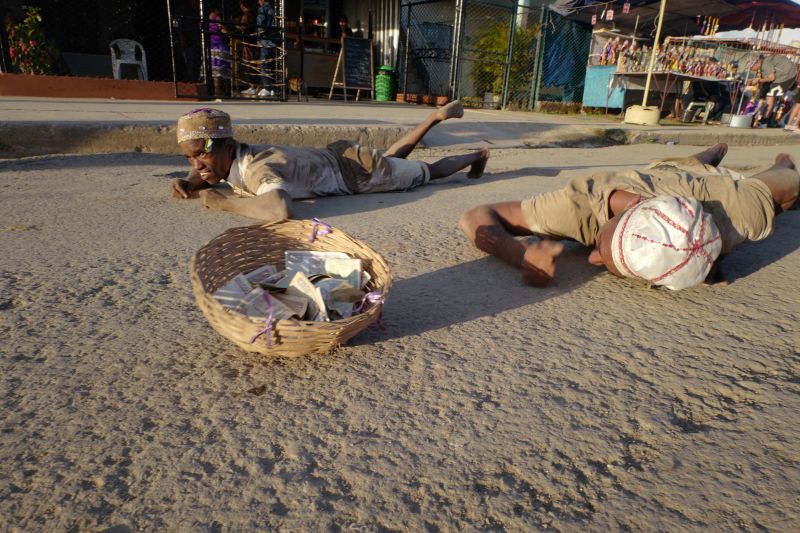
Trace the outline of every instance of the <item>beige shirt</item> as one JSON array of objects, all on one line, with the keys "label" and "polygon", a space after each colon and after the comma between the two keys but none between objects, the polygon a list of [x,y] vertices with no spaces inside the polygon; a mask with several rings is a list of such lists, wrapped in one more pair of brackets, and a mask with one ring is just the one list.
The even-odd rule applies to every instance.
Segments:
[{"label": "beige shirt", "polygon": [[598,172],[587,178],[573,179],[562,189],[534,196],[522,202],[522,211],[529,228],[534,234],[554,238],[569,238],[593,247],[599,228],[609,220],[609,197],[616,190],[632,192],[646,199],[662,195],[690,197],[698,199],[714,220],[721,234],[723,246],[722,253],[727,253],[742,242],[762,240],[772,234],[775,212],[772,196],[767,186],[758,179],[741,179],[740,175],[730,170],[701,164],[693,158],[657,161],[645,169],[610,172]]},{"label": "beige shirt", "polygon": [[253,146],[237,142],[236,155],[226,180],[238,194],[245,196],[258,196],[276,189],[284,190],[294,199],[331,195],[351,194],[344,181],[339,163],[335,155],[328,149],[304,148],[271,145],[263,146]]}]

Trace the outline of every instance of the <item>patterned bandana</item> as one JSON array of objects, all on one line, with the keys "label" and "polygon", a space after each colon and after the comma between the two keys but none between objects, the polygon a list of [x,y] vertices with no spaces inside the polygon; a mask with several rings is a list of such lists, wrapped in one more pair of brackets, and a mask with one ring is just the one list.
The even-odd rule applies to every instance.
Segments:
[{"label": "patterned bandana", "polygon": [[207,108],[199,108],[191,111],[181,116],[178,121],[177,126],[177,142],[180,143],[188,140],[199,139],[206,139],[229,138],[233,137],[233,131],[230,116],[226,113],[217,109]]}]

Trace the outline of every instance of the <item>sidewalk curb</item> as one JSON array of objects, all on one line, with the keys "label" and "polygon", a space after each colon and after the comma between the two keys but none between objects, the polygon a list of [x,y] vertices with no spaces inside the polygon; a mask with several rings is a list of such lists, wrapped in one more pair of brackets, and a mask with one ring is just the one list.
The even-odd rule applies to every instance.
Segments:
[{"label": "sidewalk curb", "polygon": [[[15,158],[51,154],[141,152],[179,155],[176,139],[175,126],[153,125],[100,125],[93,123],[78,123],[45,125],[34,123],[0,123],[0,158]],[[253,144],[277,144],[316,147],[320,148],[340,139],[352,139],[357,142],[380,149],[387,148],[410,128],[393,126],[382,127],[344,126],[311,126],[273,125],[263,126],[244,125],[235,127],[236,140]]]},{"label": "sidewalk curb", "polygon": [[[0,158],[16,158],[49,154],[142,152],[179,155],[174,125],[143,124],[131,125],[103,125],[79,122],[43,125],[39,123],[8,122],[0,124]],[[754,135],[752,131],[721,128],[717,131],[681,131],[669,130],[659,131],[610,127],[565,126],[546,132],[531,132],[527,139],[501,146],[508,148],[586,147],[653,143],[704,146],[724,142],[731,146],[755,146],[800,145],[800,136],[777,130]],[[244,125],[235,126],[236,139],[253,144],[276,144],[322,148],[337,140],[348,139],[379,149],[386,149],[411,128],[404,126],[293,125],[276,124],[264,125]]]}]

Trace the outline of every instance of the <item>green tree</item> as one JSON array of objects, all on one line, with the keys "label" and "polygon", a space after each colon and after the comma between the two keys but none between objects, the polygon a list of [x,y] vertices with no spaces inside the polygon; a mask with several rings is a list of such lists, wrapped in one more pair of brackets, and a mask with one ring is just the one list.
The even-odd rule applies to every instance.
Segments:
[{"label": "green tree", "polygon": [[[507,59],[510,25],[506,23],[498,23],[488,28],[478,37],[476,60],[471,74],[477,95],[481,95],[487,92],[498,94],[502,92],[506,58]],[[513,91],[514,80],[530,79],[530,71],[533,67],[536,41],[539,37],[540,31],[538,24],[528,27],[517,27],[514,36],[510,78]]]},{"label": "green tree", "polygon": [[28,74],[51,74],[53,70],[53,60],[57,53],[55,47],[46,39],[41,24],[42,20],[40,8],[29,6],[23,6],[25,11],[25,18],[19,24],[11,24],[6,28],[9,45],[9,55],[14,65],[18,67],[21,73]]}]

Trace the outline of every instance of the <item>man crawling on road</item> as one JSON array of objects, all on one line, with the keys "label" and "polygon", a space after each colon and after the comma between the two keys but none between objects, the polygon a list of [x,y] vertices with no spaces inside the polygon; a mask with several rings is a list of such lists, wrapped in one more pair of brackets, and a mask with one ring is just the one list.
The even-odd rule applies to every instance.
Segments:
[{"label": "man crawling on road", "polygon": [[[192,167],[187,178],[174,180],[172,184],[172,196],[185,199],[201,197],[204,207],[227,211],[268,222],[290,217],[291,200],[320,196],[407,190],[450,175],[469,166],[468,178],[477,179],[483,174],[489,155],[487,148],[469,154],[447,157],[431,164],[405,159],[429,130],[442,121],[463,116],[463,108],[457,100],[435,111],[422,123],[409,132],[383,153],[347,140],[334,142],[324,149],[278,146],[254,147],[234,140],[230,116],[222,111],[208,108],[194,110],[179,118],[177,128],[177,139],[181,150]],[[224,179],[233,190],[216,187]]]},{"label": "man crawling on road", "polygon": [[[483,205],[470,210],[461,217],[460,228],[477,248],[522,269],[524,280],[531,285],[544,286],[555,277],[557,259],[565,246],[558,239],[571,239],[593,248],[588,259],[591,264],[605,267],[615,276],[635,278],[672,289],[682,289],[708,282],[723,281],[718,264],[722,257],[743,242],[762,240],[772,235],[774,216],[795,206],[800,192],[800,176],[791,158],[785,154],[778,155],[773,166],[747,179],[719,165],[727,151],[727,145],[719,144],[691,157],[656,161],[644,169],[615,172],[598,172],[588,177],[571,180],[564,188],[520,201]],[[534,234],[542,239],[527,244],[514,237]]]}]

